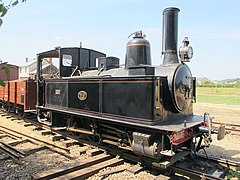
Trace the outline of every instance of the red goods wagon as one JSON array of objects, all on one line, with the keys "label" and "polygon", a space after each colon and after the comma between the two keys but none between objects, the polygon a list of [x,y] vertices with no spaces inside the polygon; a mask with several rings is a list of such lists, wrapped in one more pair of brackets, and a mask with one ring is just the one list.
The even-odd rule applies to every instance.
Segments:
[{"label": "red goods wagon", "polygon": [[36,82],[32,80],[17,80],[13,81],[10,81],[6,82],[5,87],[0,86],[0,99],[1,103],[6,110],[10,111],[14,111],[19,114],[21,114],[28,111],[31,111],[35,110],[36,103],[37,99],[37,91]]},{"label": "red goods wagon", "polygon": [[3,107],[8,106],[9,104],[9,82],[5,82],[5,86],[0,86],[0,106]]},{"label": "red goods wagon", "polygon": [[16,93],[17,95],[16,100],[16,104],[19,106],[23,106],[24,109],[22,110],[26,111],[31,110],[35,110],[36,103],[37,99],[36,86],[36,82],[32,80],[28,80],[26,81],[18,81],[16,85]]},{"label": "red goods wagon", "polygon": [[4,92],[3,94],[4,90],[4,87],[2,86],[0,86],[0,101],[2,101],[4,96]]},{"label": "red goods wagon", "polygon": [[16,84],[18,84],[14,81],[9,81],[9,102],[14,106],[12,107],[16,107]]},{"label": "red goods wagon", "polygon": [[3,87],[3,101],[7,102],[8,104],[9,102],[9,82],[6,82],[5,85],[5,87]]},{"label": "red goods wagon", "polygon": [[25,92],[26,88],[26,81],[21,81],[23,82],[20,81],[18,82],[17,83],[17,104],[20,105],[24,105]]}]

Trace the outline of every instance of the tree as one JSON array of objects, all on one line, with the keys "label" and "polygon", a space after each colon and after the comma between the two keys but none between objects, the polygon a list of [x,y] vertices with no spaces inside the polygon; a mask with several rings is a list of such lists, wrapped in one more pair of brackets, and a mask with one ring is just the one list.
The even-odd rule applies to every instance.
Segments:
[{"label": "tree", "polygon": [[[11,2],[5,3],[1,0],[0,1],[0,26],[1,26],[3,22],[2,17],[4,17],[10,8],[16,6],[19,2],[19,0],[15,0],[13,3],[12,0],[9,1]],[[26,2],[26,0],[21,0],[21,2]]]},{"label": "tree", "polygon": [[[0,70],[5,72],[5,73],[7,76],[10,72],[10,68],[4,65],[8,63],[4,62],[4,64],[1,59],[0,62],[0,63],[1,67],[0,65],[1,69]],[[5,86],[5,84],[4,80],[0,79],[0,86]]]}]

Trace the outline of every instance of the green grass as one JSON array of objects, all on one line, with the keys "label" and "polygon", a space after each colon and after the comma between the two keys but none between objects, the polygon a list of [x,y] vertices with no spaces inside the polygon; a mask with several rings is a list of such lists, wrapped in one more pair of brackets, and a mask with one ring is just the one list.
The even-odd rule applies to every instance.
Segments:
[{"label": "green grass", "polygon": [[203,102],[217,104],[238,105],[240,105],[240,88],[217,88],[201,87],[197,87],[197,102]]}]

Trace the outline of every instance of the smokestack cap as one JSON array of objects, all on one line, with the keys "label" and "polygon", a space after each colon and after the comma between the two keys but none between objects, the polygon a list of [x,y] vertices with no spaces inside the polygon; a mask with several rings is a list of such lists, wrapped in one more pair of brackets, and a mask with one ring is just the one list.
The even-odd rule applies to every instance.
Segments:
[{"label": "smokestack cap", "polygon": [[179,13],[180,9],[179,8],[173,7],[167,7],[169,8],[165,8],[163,12],[163,14],[167,11],[178,11]]}]

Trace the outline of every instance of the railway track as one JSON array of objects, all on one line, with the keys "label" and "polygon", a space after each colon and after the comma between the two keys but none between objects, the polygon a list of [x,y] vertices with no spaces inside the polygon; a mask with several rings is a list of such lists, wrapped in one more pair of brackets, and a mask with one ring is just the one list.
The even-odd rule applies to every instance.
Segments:
[{"label": "railway track", "polygon": [[[72,158],[62,151],[69,152],[69,149],[62,146],[58,145],[53,142],[42,140],[31,136],[27,134],[23,133],[17,131],[4,126],[0,125],[0,150],[2,151],[12,158],[12,159],[17,160],[33,153],[39,151],[46,149],[48,149],[54,152],[56,152],[65,156],[70,159]],[[17,149],[21,148],[24,148],[24,144],[27,144],[28,142],[27,149],[28,150],[23,151]],[[7,137],[7,141],[2,140],[2,139]],[[21,146],[17,148],[13,146]]]},{"label": "railway track", "polygon": [[[2,153],[2,157],[4,157],[5,158],[0,158],[1,160],[11,158],[16,161],[35,152],[40,151],[47,148],[47,146],[44,146],[36,142],[33,138],[29,138],[29,137],[24,135],[24,134],[14,132],[14,130],[10,130],[9,132],[8,128],[4,127],[5,126],[0,126],[0,150]],[[28,148],[26,148],[24,150],[24,146]]]},{"label": "railway track", "polygon": [[[126,151],[117,151],[110,147],[101,147],[105,150],[95,156],[91,155],[89,159],[83,160],[80,162],[76,162],[63,168],[55,168],[50,170],[35,174],[31,177],[34,179],[47,179],[51,178],[60,179],[65,179],[86,178],[96,173],[103,168],[117,165],[122,164],[125,160],[129,160],[132,162],[137,162],[141,159]],[[180,174],[184,176],[196,179],[206,178],[207,179],[220,179],[225,176],[230,168],[234,169],[238,166],[240,166],[240,164],[235,162],[221,159],[208,158],[199,156],[194,158],[194,163],[196,163],[196,159],[200,159],[198,160],[198,164],[202,164],[201,171],[196,168],[188,168],[191,167],[195,167],[194,165],[185,162],[181,162],[175,165],[173,165],[167,170],[170,175],[167,175],[160,171],[159,175],[155,176],[156,179],[160,177],[169,178]],[[54,134],[52,139],[53,143],[47,142],[34,138],[31,140],[41,143],[46,143],[46,147],[59,149],[69,153],[69,149],[68,146],[70,146],[75,142],[85,145],[90,143],[84,140],[79,140],[78,137],[69,134],[63,129],[50,128],[50,127],[40,124],[32,119],[23,118],[23,119],[17,121],[24,121],[23,126],[33,126],[35,131],[39,131],[43,135]],[[118,173],[122,171],[125,171],[129,168],[123,167],[109,172],[103,173],[99,175],[104,177],[110,174],[114,173]],[[202,169],[209,169],[209,165],[201,162],[215,163],[210,172],[202,171]],[[53,142],[58,140],[62,140],[63,146],[57,145]],[[11,132],[20,135],[22,134],[12,129]],[[221,163],[224,169],[219,169],[217,168]],[[4,114],[5,117],[11,120],[11,116]],[[14,114],[12,118],[13,122],[17,119]],[[116,155],[121,155],[121,158],[116,158]],[[11,131],[6,126],[5,130]],[[31,139],[31,136],[25,136],[29,139]],[[140,167],[140,171],[144,169],[143,167]],[[0,126],[0,130],[4,128]],[[87,153],[86,149],[83,153]],[[100,151],[99,150],[92,150],[94,151]],[[106,154],[107,151],[110,154]],[[99,157],[101,160],[97,160]],[[207,167],[202,167],[205,165]],[[154,166],[155,168],[158,166]]]},{"label": "railway track", "polygon": [[25,143],[29,141],[25,139],[21,139],[20,137],[13,136],[5,133],[1,131],[0,132],[0,140],[7,137],[12,139],[14,139],[10,141],[6,143],[7,142],[4,142],[0,141],[0,145],[1,157],[0,159],[6,159],[11,158],[15,160],[19,160],[18,159],[23,157],[27,154],[26,153],[13,147],[15,145],[17,145],[21,143]]},{"label": "railway track", "polygon": [[175,173],[179,173],[188,177],[191,179],[223,179],[228,176],[230,171],[235,172],[237,167],[240,167],[240,162],[237,162],[229,160],[219,158],[209,157],[203,156],[198,154],[194,159],[193,159],[178,163],[177,164],[170,167],[170,170]]},{"label": "railway track", "polygon": [[[104,168],[119,165],[124,163],[125,161],[121,158],[108,154],[104,151],[100,149],[96,148],[89,148],[89,146],[82,146],[79,150],[79,154],[86,154],[87,158],[85,157],[79,160],[74,160],[70,165],[66,165],[62,168],[55,168],[44,171],[41,173],[37,173],[31,176],[32,179],[47,179],[51,178],[58,179],[84,179],[95,174],[100,170]],[[61,137],[65,139],[65,141],[62,141],[63,147],[62,147],[54,143],[62,138],[50,138],[53,143],[37,138],[31,136],[6,127],[0,125],[0,136],[3,137],[7,135],[16,138],[26,139],[46,145],[46,148],[53,148],[59,150],[63,150],[67,153],[69,153],[69,148],[65,148],[64,146],[69,146],[69,143],[66,142],[70,140],[68,137]],[[51,137],[60,137],[60,134],[65,135],[61,130],[57,130],[53,128],[49,128],[48,126],[44,126],[32,120],[24,118],[16,118],[16,116],[11,117],[10,114],[5,114],[4,112],[3,116],[8,120],[12,121],[16,121],[24,126],[34,126],[33,129],[43,135],[50,134],[48,131],[49,130],[53,131],[51,133],[56,135]],[[111,174],[117,171],[105,173],[101,175],[106,177],[106,174]],[[13,155],[14,161],[16,158]],[[6,146],[8,144],[2,143]],[[24,156],[20,157],[24,159]],[[14,155],[17,156],[17,153]],[[8,153],[10,154],[10,150]],[[123,169],[127,169],[126,167]],[[4,131],[4,136],[3,134]]]},{"label": "railway track", "polygon": [[234,132],[238,133],[235,135],[240,135],[240,125],[238,124],[225,123],[215,122],[213,120],[212,124],[216,126],[218,126],[222,124],[223,125],[225,125],[225,130],[233,132]]},{"label": "railway track", "polygon": [[201,159],[205,161],[209,161],[214,162],[214,163],[223,165],[223,166],[232,170],[236,170],[237,167],[240,167],[240,162],[230,160],[226,159],[218,158],[211,157],[207,157],[203,155],[197,154],[197,158]]},{"label": "railway track", "polygon": [[100,170],[104,168],[119,165],[124,163],[124,160],[120,158],[114,157],[108,154],[99,154],[99,155],[88,158],[81,161],[76,162],[67,167],[54,169],[51,169],[47,171],[33,175],[33,179],[41,180],[50,179],[54,179],[58,180],[63,179],[63,180],[68,179],[85,179],[95,174]]}]

